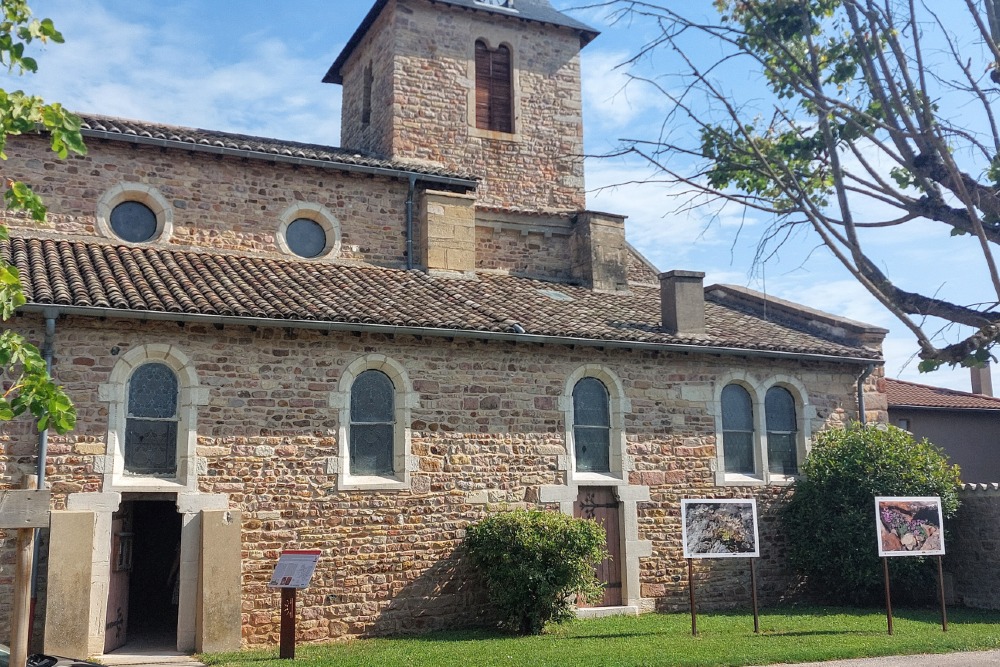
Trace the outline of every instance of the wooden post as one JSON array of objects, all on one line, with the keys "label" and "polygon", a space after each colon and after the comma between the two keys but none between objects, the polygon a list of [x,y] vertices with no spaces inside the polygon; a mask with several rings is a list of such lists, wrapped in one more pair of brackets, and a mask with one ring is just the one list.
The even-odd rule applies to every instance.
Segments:
[{"label": "wooden post", "polygon": [[[34,548],[35,528],[18,528],[16,542],[16,561],[14,578],[13,611],[11,622],[11,642],[10,667],[26,667],[29,643],[31,578]],[[33,490],[37,488],[37,475],[27,475],[24,489]]]},{"label": "wooden post", "polygon": [[281,588],[281,617],[279,658],[284,659],[294,659],[295,655],[296,621],[296,600],[297,588]]},{"label": "wooden post", "polygon": [[688,558],[689,595],[690,601],[692,636],[697,636],[697,623],[694,582],[693,577],[693,559]]},{"label": "wooden post", "polygon": [[759,617],[758,606],[757,589],[755,571],[755,559],[750,557],[750,572],[751,578],[752,600],[754,623],[754,633],[759,635]]},{"label": "wooden post", "polygon": [[893,622],[889,579],[888,558],[883,556],[884,581],[885,595],[887,614],[888,635],[893,635]]},{"label": "wooden post", "polygon": [[945,596],[945,589],[943,575],[943,567],[942,563],[943,559],[940,555],[937,557],[938,563],[938,571],[940,586],[941,617],[942,621],[942,628],[944,632],[947,632],[947,620]]}]

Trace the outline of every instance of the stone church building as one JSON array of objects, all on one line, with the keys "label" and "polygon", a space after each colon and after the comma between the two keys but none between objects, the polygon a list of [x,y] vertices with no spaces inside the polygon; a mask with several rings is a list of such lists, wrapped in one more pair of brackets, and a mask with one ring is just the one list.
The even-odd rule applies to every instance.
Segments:
[{"label": "stone church building", "polygon": [[[607,528],[612,559],[601,568],[607,595],[590,615],[676,609],[686,604],[686,566],[680,546],[680,500],[685,497],[758,497],[763,515],[761,593],[773,600],[788,582],[768,509],[794,479],[815,432],[885,406],[868,376],[881,362],[883,330],[729,285],[703,285],[703,274],[684,266],[662,273],[626,242],[623,216],[587,210],[584,186],[580,51],[599,34],[541,0],[378,0],[323,79],[343,87],[342,149],[85,114],[86,156],[59,161],[39,135],[11,138],[7,170],[35,186],[51,211],[42,226],[6,212],[11,238],[0,250],[21,272],[28,303],[10,323],[53,356],[53,374],[76,402],[79,426],[67,435],[42,435],[27,419],[0,424],[0,488],[18,488],[35,471],[41,446],[54,509],[42,552],[36,631],[48,652],[97,656],[139,638],[158,638],[181,650],[215,650],[276,642],[280,593],[267,585],[281,549],[320,549],[323,556],[309,588],[299,592],[299,641],[422,631],[479,622],[486,605],[458,550],[466,525],[504,507],[534,507],[599,518]],[[745,560],[700,564],[704,605],[740,604],[748,594]],[[14,534],[0,530],[0,632],[9,626]]]}]

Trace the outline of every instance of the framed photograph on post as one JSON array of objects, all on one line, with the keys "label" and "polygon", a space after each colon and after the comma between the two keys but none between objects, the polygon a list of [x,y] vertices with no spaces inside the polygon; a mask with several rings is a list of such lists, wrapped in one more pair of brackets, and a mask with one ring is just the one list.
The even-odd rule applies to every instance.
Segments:
[{"label": "framed photograph on post", "polygon": [[759,557],[759,545],[756,499],[682,499],[681,504],[683,547],[684,558],[738,558]]},{"label": "framed photograph on post", "polygon": [[875,497],[876,526],[878,545],[878,553],[880,557],[945,555],[941,499],[937,497],[894,497]]}]

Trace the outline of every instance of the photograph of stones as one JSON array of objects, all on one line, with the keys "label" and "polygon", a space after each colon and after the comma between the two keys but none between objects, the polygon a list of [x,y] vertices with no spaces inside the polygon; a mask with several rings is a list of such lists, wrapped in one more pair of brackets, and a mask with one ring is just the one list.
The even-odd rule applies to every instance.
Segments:
[{"label": "photograph of stones", "polygon": [[878,534],[879,556],[913,556],[944,555],[943,522],[940,497],[876,497],[876,525]]},{"label": "photograph of stones", "polygon": [[684,558],[759,557],[759,548],[756,503],[755,499],[716,499],[712,500],[682,499],[682,525]]}]

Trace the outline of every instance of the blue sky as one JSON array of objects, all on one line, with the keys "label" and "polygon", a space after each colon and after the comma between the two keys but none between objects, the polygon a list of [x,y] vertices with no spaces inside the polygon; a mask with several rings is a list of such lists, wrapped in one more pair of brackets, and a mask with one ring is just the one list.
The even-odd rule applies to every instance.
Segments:
[{"label": "blue sky", "polygon": [[[56,100],[78,111],[339,146],[340,88],[320,80],[372,4],[371,0],[177,0],[151,2],[116,0],[34,0],[31,4],[36,16],[52,18],[68,43],[48,46],[38,52],[39,75],[4,83]],[[722,282],[740,285],[891,330],[885,349],[887,376],[969,391],[968,370],[960,369],[919,375],[911,355],[917,350],[914,338],[870,297],[812,236],[795,237],[763,265],[754,263],[754,249],[766,222],[740,210],[682,209],[667,186],[635,183],[655,176],[643,165],[619,159],[589,159],[587,167],[588,207],[628,215],[628,240],[662,270],[681,269],[706,271],[706,284]],[[617,66],[650,34],[651,26],[611,24],[599,9],[570,12],[603,33],[583,51],[585,144],[590,155],[614,151],[622,137],[658,136],[666,108],[663,98],[648,88],[629,86]],[[897,280],[929,281],[942,295],[967,296],[959,276],[949,275],[935,259],[941,248],[935,225],[909,233],[904,241],[888,233],[878,240],[887,250],[886,266]],[[584,4],[583,0],[552,0],[561,10]],[[975,252],[950,240],[955,253],[969,252],[971,266]],[[754,85],[736,74],[733,85]]]}]

